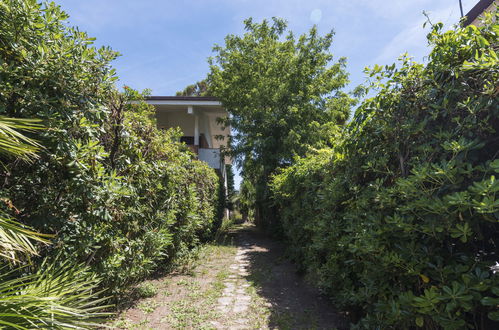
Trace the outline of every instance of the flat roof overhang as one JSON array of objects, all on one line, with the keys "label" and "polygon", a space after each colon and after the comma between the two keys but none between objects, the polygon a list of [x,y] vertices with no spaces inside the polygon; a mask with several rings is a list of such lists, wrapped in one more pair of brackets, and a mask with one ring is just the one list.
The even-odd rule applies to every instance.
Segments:
[{"label": "flat roof overhang", "polygon": [[209,106],[222,107],[221,102],[217,99],[213,97],[207,97],[185,96],[150,96],[145,98],[145,100],[148,104],[155,105],[171,105],[194,106]]}]

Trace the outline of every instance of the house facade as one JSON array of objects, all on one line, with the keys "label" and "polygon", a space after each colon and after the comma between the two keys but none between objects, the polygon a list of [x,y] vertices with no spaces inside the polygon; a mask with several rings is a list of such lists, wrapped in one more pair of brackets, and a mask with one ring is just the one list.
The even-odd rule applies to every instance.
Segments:
[{"label": "house facade", "polygon": [[197,155],[199,160],[204,161],[211,167],[215,169],[226,179],[226,172],[225,165],[230,164],[230,158],[222,155],[223,148],[227,147],[230,131],[230,127],[224,127],[218,122],[217,118],[223,118],[228,116],[227,112],[216,98],[210,97],[180,96],[151,96],[146,98],[146,102],[154,106],[156,111],[156,116],[158,128],[173,128],[177,127],[181,129],[182,133],[181,141],[185,143]]}]

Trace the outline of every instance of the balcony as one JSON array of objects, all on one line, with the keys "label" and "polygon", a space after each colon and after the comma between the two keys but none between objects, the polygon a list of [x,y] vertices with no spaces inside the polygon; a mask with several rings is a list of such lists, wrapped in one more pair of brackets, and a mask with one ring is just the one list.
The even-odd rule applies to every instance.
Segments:
[{"label": "balcony", "polygon": [[205,162],[212,168],[220,170],[223,170],[222,165],[222,161],[220,149],[216,148],[199,148],[198,151],[198,159]]}]

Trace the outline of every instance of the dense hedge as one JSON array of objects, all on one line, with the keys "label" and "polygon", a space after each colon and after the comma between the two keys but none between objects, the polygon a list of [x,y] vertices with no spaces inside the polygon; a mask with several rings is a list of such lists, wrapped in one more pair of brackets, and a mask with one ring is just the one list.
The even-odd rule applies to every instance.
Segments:
[{"label": "dense hedge", "polygon": [[34,1],[1,0],[0,6],[0,115],[12,117],[42,119],[46,129],[33,136],[45,147],[38,154],[40,158],[30,163],[22,163],[16,159],[2,158],[0,194],[14,218],[43,232],[56,234],[54,243],[44,251],[45,255],[87,263],[100,276],[111,294],[119,294],[130,284],[161,266],[166,266],[212,233],[219,180],[215,172],[204,163],[194,160],[190,152],[178,142],[178,132],[157,130],[153,109],[140,101],[141,95],[129,89],[122,93],[117,92],[114,87],[115,75],[109,64],[118,54],[107,48],[96,49],[85,33],[67,27],[66,14],[53,4],[41,5]]},{"label": "dense hedge", "polygon": [[304,158],[274,177],[273,187],[283,218],[283,225],[293,257],[331,296],[338,306],[349,312],[353,323],[362,328],[376,329],[421,327],[427,329],[492,328],[491,320],[499,321],[499,274],[493,274],[491,267],[498,261],[499,203],[499,181],[495,178],[499,172],[499,111],[498,92],[499,70],[497,52],[499,26],[489,22],[483,27],[468,26],[443,33],[441,24],[434,25],[428,37],[433,49],[425,66],[403,59],[399,68],[376,66],[370,74],[378,91],[359,107],[336,146]]}]

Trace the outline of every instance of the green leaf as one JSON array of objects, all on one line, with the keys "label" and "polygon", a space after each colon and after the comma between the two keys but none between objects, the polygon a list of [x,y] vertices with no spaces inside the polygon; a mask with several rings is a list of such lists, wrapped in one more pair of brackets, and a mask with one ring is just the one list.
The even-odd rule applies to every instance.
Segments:
[{"label": "green leaf", "polygon": [[480,300],[480,301],[482,305],[487,306],[495,306],[499,305],[499,298],[487,297],[485,297]]}]

